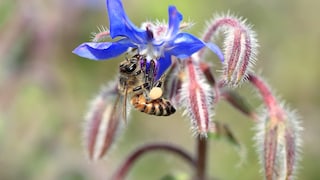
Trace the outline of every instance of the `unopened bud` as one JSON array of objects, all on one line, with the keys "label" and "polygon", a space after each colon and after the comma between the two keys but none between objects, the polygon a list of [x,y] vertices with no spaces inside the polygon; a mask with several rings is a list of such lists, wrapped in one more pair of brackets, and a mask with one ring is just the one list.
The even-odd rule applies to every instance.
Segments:
[{"label": "unopened bud", "polygon": [[292,180],[296,172],[297,167],[297,163],[299,159],[299,152],[301,143],[301,139],[300,134],[302,130],[300,123],[297,117],[294,113],[287,111],[283,111],[283,116],[276,116],[270,117],[269,113],[262,118],[258,123],[257,133],[256,138],[260,156],[263,167],[264,173],[267,180]]},{"label": "unopened bud", "polygon": [[299,159],[299,154],[301,143],[301,133],[302,129],[299,118],[296,114],[284,107],[283,103],[279,103],[277,99],[273,95],[267,84],[260,78],[254,75],[250,74],[248,79],[260,93],[265,104],[266,108],[265,112],[259,117],[256,137],[258,150],[265,175],[267,180],[293,180],[297,167],[297,163]]},{"label": "unopened bud", "polygon": [[207,30],[205,31],[203,39],[206,42],[208,42],[218,34],[221,32],[225,34],[224,47],[224,57],[225,61],[223,63],[224,66],[223,73],[225,83],[229,85],[236,86],[246,79],[247,75],[254,63],[257,52],[258,42],[257,44],[256,34],[251,28],[251,26],[246,24],[245,20],[229,15],[223,15],[216,18],[210,22]]},{"label": "unopened bud", "polygon": [[181,99],[181,105],[186,107],[185,113],[190,118],[193,130],[195,134],[199,134],[206,137],[209,130],[209,125],[210,119],[213,113],[212,111],[213,107],[213,95],[210,87],[204,79],[205,78],[196,61],[194,61],[190,58],[191,59],[186,60],[185,75],[181,89],[180,93]]}]

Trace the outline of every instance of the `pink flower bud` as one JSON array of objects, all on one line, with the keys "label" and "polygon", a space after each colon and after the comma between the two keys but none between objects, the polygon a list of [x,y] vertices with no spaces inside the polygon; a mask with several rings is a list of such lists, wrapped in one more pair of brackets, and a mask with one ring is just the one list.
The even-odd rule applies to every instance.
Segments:
[{"label": "pink flower bud", "polygon": [[266,179],[269,180],[280,179],[289,180],[293,179],[296,172],[297,167],[297,163],[299,159],[299,154],[301,143],[300,132],[301,134],[302,129],[300,125],[300,122],[295,114],[286,110],[282,109],[283,116],[270,116],[270,112],[266,112],[266,114],[258,121],[258,125],[256,138],[258,147],[258,152],[261,158],[261,162],[264,168],[263,168]]},{"label": "pink flower bud", "polygon": [[206,137],[209,129],[209,125],[210,119],[213,113],[211,110],[213,109],[213,95],[210,87],[204,79],[204,76],[198,65],[196,61],[191,58],[185,61],[186,63],[185,71],[185,75],[181,89],[180,93],[181,99],[181,105],[186,108],[185,113],[190,118],[193,130],[195,134],[199,134]]},{"label": "pink flower bud", "polygon": [[[205,42],[209,42],[213,38],[221,32],[225,35],[224,46],[224,50],[225,62],[223,62],[224,67],[223,72],[223,78],[226,83],[233,86],[236,86],[246,79],[247,75],[254,63],[257,52],[258,42],[257,44],[256,34],[251,28],[251,26],[246,24],[245,20],[229,15],[224,15],[217,17],[209,23],[209,28],[205,31],[203,39]],[[199,52],[200,57],[204,53]]]},{"label": "pink flower bud", "polygon": [[293,179],[297,168],[297,163],[299,159],[299,154],[301,143],[301,135],[302,128],[300,124],[300,121],[297,115],[286,108],[276,100],[266,83],[261,79],[253,75],[249,75],[250,82],[257,88],[261,95],[266,106],[266,110],[260,117],[258,121],[257,135],[256,136],[257,145],[266,179],[269,180],[280,179],[289,180]]}]

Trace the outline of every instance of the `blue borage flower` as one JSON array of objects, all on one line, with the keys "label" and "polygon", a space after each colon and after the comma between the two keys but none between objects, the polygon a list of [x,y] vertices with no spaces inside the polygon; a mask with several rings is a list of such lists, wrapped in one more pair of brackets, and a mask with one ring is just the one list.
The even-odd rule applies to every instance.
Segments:
[{"label": "blue borage flower", "polygon": [[[151,59],[156,60],[156,80],[160,78],[165,71],[171,64],[171,56],[183,59],[190,56],[205,46],[209,47],[223,62],[223,55],[219,48],[215,44],[209,43],[205,43],[189,33],[180,32],[180,23],[183,18],[182,14],[177,10],[175,6],[169,6],[168,10],[169,18],[168,26],[155,25],[150,23],[145,23],[142,28],[137,28],[130,20],[125,13],[121,0],[106,0],[107,10],[109,15],[110,29],[110,36],[112,39],[117,38],[118,40],[111,42],[87,42],[80,45],[72,51],[74,53],[82,57],[94,60],[105,60],[119,56],[131,48],[137,49],[138,53],[146,56],[149,63]],[[161,31],[155,32],[154,31],[161,29]]]}]

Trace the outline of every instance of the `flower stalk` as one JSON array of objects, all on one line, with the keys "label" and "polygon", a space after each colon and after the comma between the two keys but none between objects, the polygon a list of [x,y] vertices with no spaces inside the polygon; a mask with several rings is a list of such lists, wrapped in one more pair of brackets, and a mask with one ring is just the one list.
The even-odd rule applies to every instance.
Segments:
[{"label": "flower stalk", "polygon": [[127,175],[130,169],[137,160],[143,155],[156,151],[163,151],[167,152],[172,153],[180,157],[188,163],[192,168],[196,168],[197,166],[197,162],[190,154],[178,147],[166,143],[160,144],[162,143],[155,143],[153,144],[145,145],[139,148],[130,155],[127,158],[124,162],[118,169],[112,177],[111,179],[116,180],[124,180],[124,179]]},{"label": "flower stalk", "polygon": [[[264,81],[258,77],[252,74],[249,74],[248,79],[257,89],[261,95],[261,96],[263,99],[265,105],[268,110],[269,113],[271,113],[270,116],[276,118],[272,118],[273,121],[280,120],[280,121],[284,119],[284,112],[282,112],[282,110],[279,106],[279,104],[276,99],[273,95],[271,91]],[[277,123],[276,121],[275,123]]]},{"label": "flower stalk", "polygon": [[203,138],[202,136],[198,136],[196,140],[197,140],[197,163],[196,174],[197,180],[205,180],[206,178],[206,173],[207,157],[208,147],[207,138]]}]

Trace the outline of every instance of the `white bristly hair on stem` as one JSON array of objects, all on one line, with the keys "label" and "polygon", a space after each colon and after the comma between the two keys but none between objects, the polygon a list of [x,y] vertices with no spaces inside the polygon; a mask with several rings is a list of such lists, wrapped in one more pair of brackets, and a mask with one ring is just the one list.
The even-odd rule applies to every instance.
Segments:
[{"label": "white bristly hair on stem", "polygon": [[101,27],[97,27],[98,31],[99,32],[92,32],[91,35],[91,41],[94,42],[99,42],[104,41],[110,37],[110,33],[109,29],[104,26],[99,26]]}]

